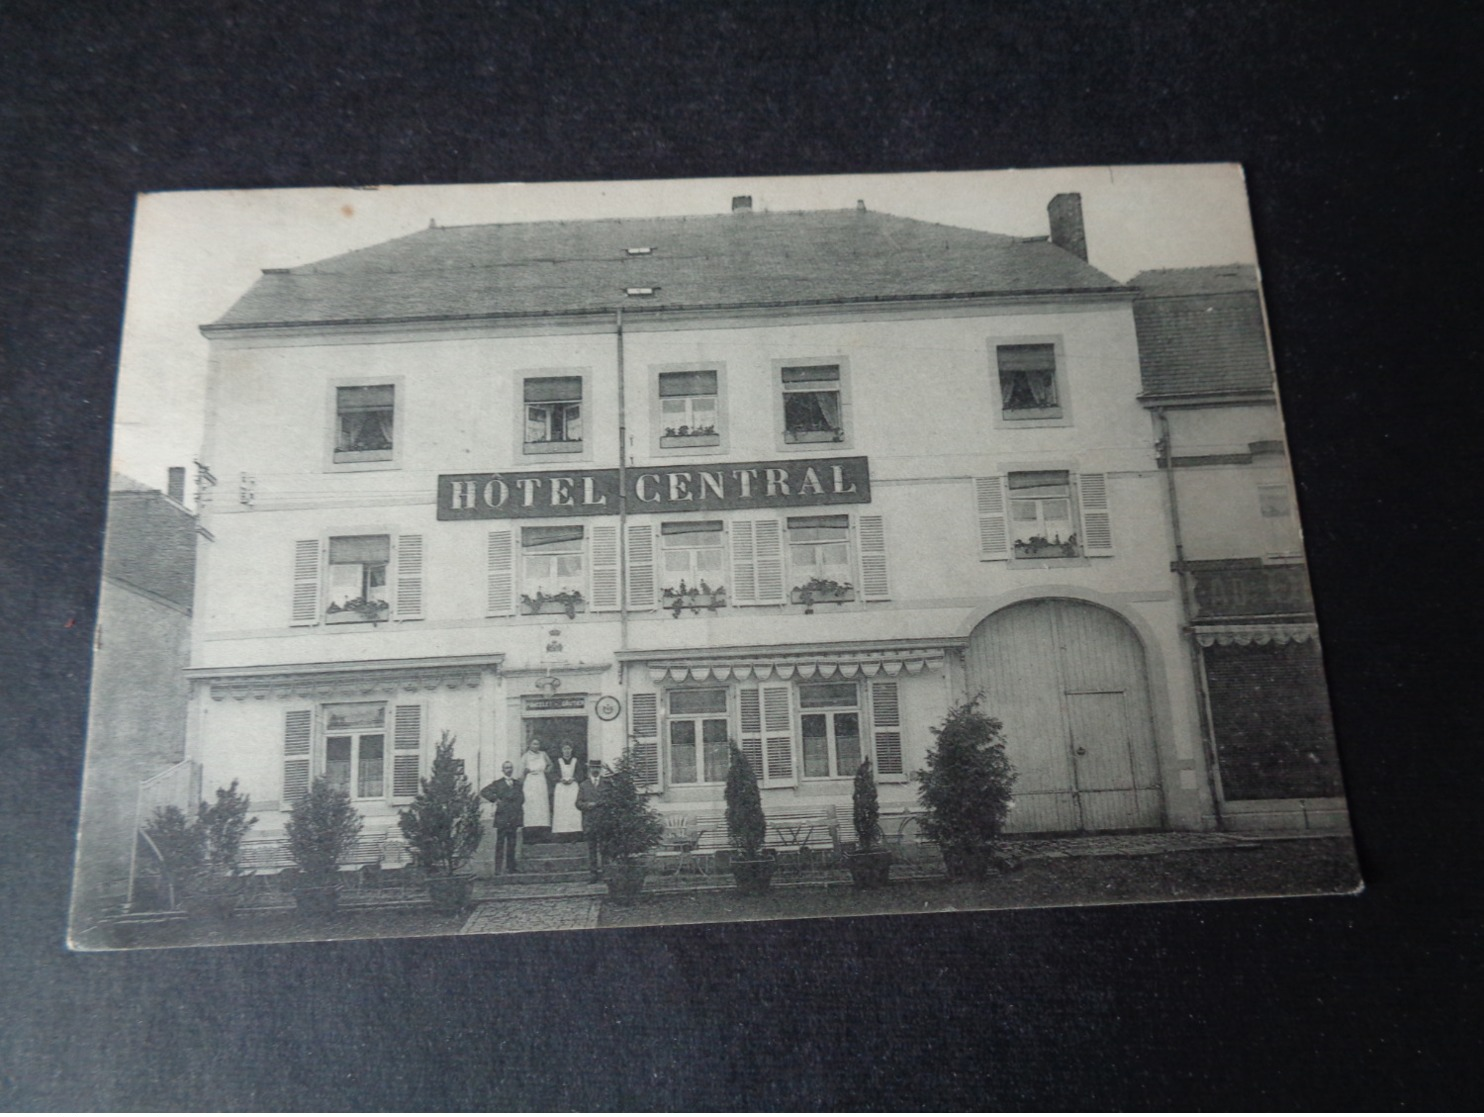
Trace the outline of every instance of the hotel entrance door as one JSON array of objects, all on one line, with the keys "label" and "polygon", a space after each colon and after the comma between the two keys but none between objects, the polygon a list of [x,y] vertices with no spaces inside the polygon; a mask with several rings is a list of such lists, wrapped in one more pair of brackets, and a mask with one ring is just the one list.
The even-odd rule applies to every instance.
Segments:
[{"label": "hotel entrance door", "polygon": [[[564,746],[571,745],[574,763],[573,772],[579,783],[586,775],[588,755],[587,720],[586,716],[525,716],[524,721],[524,735],[527,743],[537,742],[548,758],[546,795],[551,829],[535,830],[528,828],[527,841],[543,841],[549,837],[570,841],[581,826],[575,807],[575,788],[560,784]],[[532,794],[528,785],[526,795]]]}]

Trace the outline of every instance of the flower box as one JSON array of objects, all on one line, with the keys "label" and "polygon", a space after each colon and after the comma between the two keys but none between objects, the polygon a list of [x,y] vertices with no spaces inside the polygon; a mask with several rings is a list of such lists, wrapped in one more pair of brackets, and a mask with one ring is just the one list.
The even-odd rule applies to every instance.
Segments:
[{"label": "flower box", "polygon": [[835,443],[844,441],[844,429],[832,429],[834,430],[810,431],[799,431],[791,430],[785,431],[785,441],[790,444],[809,443]]},{"label": "flower box", "polygon": [[689,590],[683,593],[664,589],[661,596],[661,608],[677,617],[687,610],[697,616],[702,609],[714,612],[726,605],[726,596],[723,587],[704,593],[699,590]]},{"label": "flower box", "polygon": [[570,591],[551,595],[537,593],[534,597],[521,594],[521,615],[564,615],[571,619],[580,611],[585,611],[585,600],[579,591]]},{"label": "flower box", "polygon": [[1059,541],[1051,542],[1037,536],[1026,542],[1016,540],[1013,546],[1014,557],[1031,559],[1048,558],[1075,558],[1081,556],[1081,550],[1074,536],[1065,542]]},{"label": "flower box", "polygon": [[372,605],[359,605],[352,603],[338,608],[332,607],[326,612],[324,620],[326,624],[371,623],[386,622],[389,618],[389,605],[383,601]]},{"label": "flower box", "polygon": [[818,604],[840,604],[856,600],[856,591],[849,585],[824,586],[806,586],[794,588],[791,592],[790,599],[793,604],[800,604],[811,607]]}]

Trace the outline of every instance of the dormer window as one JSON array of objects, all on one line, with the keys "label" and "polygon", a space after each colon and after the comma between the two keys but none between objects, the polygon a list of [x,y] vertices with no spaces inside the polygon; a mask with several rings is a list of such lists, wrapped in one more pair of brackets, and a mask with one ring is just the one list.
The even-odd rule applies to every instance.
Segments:
[{"label": "dormer window", "polygon": [[642,256],[652,254],[654,248],[647,246],[641,246],[639,247],[630,247],[626,249],[626,254],[630,256]]},{"label": "dormer window", "polygon": [[657,292],[658,288],[652,287],[628,287],[625,294],[629,297],[653,297]]}]

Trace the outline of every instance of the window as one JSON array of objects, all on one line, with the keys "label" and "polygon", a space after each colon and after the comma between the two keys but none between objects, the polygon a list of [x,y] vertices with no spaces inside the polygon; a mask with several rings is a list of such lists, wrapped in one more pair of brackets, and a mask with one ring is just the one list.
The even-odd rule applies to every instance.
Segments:
[{"label": "window", "polygon": [[663,593],[668,597],[699,593],[703,598],[723,593],[725,579],[723,525],[721,521],[687,521],[661,524],[661,549],[663,569]]},{"label": "window", "polygon": [[1258,485],[1259,506],[1263,528],[1263,541],[1266,555],[1273,558],[1294,556],[1302,552],[1290,493],[1286,485],[1278,484]]},{"label": "window", "polygon": [[585,607],[583,593],[584,528],[580,526],[553,526],[523,527],[521,533],[522,567],[522,606],[527,614],[566,611],[568,615]]},{"label": "window", "polygon": [[394,441],[394,385],[339,387],[335,389],[336,411],[335,445],[332,460],[337,463],[392,461]]},{"label": "window", "polygon": [[823,600],[823,595],[836,594],[842,600],[853,599],[849,517],[845,515],[791,517],[787,518],[787,535],[791,572],[796,600],[804,591],[810,592],[814,600]]},{"label": "window", "polygon": [[718,372],[714,370],[664,372],[659,374],[660,422],[662,432],[660,442],[661,447],[711,446],[720,445],[718,401]]},{"label": "window", "polygon": [[583,380],[581,376],[525,378],[524,385],[525,423],[524,446],[526,454],[581,452],[583,439],[582,420]]},{"label": "window", "polygon": [[389,613],[387,575],[390,558],[390,537],[385,535],[330,537],[328,548],[329,569],[327,602],[325,612],[325,623],[346,623],[387,620]]},{"label": "window", "polygon": [[999,345],[996,350],[1001,401],[1002,417],[1007,420],[1040,419],[1058,419],[1063,417],[1058,384],[1055,345],[1047,344]]},{"label": "window", "polygon": [[1081,555],[1075,528],[1070,477],[1067,471],[1033,471],[1008,474],[1014,558],[1043,558],[1076,557]]},{"label": "window", "polygon": [[671,690],[668,695],[668,722],[670,781],[675,784],[720,783],[726,779],[729,759],[729,734],[727,688]]},{"label": "window", "polygon": [[835,364],[781,367],[785,443],[843,442],[845,436],[842,403],[840,366]]},{"label": "window", "polygon": [[803,757],[803,773],[805,777],[846,777],[854,775],[862,760],[861,727],[857,686],[854,682],[843,683],[800,684],[798,689]]},{"label": "window", "polygon": [[385,795],[386,773],[386,712],[384,703],[345,703],[325,706],[325,779],[334,787],[358,799],[381,798]]}]

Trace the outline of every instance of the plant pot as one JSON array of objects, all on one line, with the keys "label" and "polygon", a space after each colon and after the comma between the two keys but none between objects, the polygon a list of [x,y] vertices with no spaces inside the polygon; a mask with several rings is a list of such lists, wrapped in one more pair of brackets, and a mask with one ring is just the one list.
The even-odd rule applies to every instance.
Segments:
[{"label": "plant pot", "polygon": [[455,915],[468,906],[472,898],[474,878],[471,874],[460,873],[452,875],[430,875],[426,880],[430,902],[437,913],[443,915]]},{"label": "plant pot", "polygon": [[340,886],[336,884],[303,884],[295,887],[293,893],[299,913],[318,918],[331,916],[338,911],[338,901]]},{"label": "plant pot", "polygon": [[763,850],[760,856],[752,857],[737,851],[732,852],[730,858],[730,866],[738,891],[745,895],[759,895],[769,891],[776,864],[776,851]]},{"label": "plant pot", "polygon": [[613,862],[605,867],[603,874],[607,886],[609,898],[617,904],[627,906],[636,902],[643,889],[646,872],[645,865],[641,861]]},{"label": "plant pot", "polygon": [[870,849],[855,851],[847,855],[847,864],[855,886],[859,888],[871,888],[884,886],[889,883],[892,856],[889,850],[881,847],[874,847]]}]

